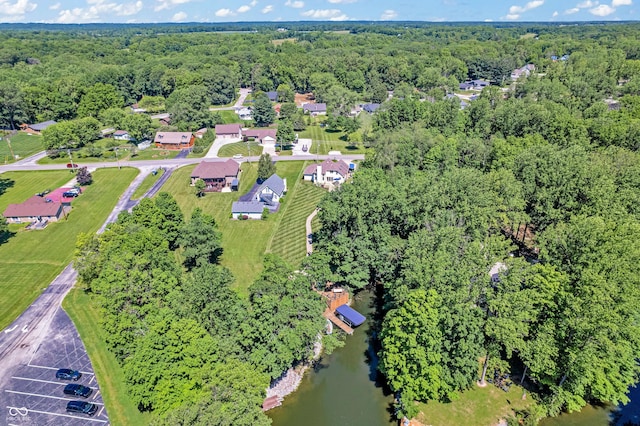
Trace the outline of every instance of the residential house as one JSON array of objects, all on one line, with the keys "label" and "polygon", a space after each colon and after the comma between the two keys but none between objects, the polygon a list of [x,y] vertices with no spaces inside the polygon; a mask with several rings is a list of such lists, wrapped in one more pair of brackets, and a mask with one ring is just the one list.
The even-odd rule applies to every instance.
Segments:
[{"label": "residential house", "polygon": [[45,196],[35,195],[21,204],[9,204],[2,215],[6,218],[7,223],[24,223],[39,222],[43,223],[59,221],[60,217],[71,207],[67,207],[61,202],[55,202],[51,199]]},{"label": "residential house", "polygon": [[167,114],[166,116],[159,118],[159,123],[163,126],[169,126],[171,123],[171,117]]},{"label": "residential house", "polygon": [[303,173],[303,179],[306,181],[310,181],[322,185],[329,183],[343,183],[349,176],[351,169],[349,164],[342,160],[336,161],[326,160],[320,164],[312,164],[305,169]]},{"label": "residential house", "polygon": [[136,103],[135,103],[131,105],[130,108],[133,113],[143,113],[147,112],[147,110],[143,108],[139,107],[140,106]]},{"label": "residential house", "polygon": [[268,91],[270,92],[266,92],[266,94],[270,101],[275,102],[278,100],[278,96],[277,91]]},{"label": "residential house", "polygon": [[191,186],[194,186],[197,179],[202,179],[206,185],[205,192],[220,192],[224,190],[230,191],[233,185],[238,186],[237,181],[240,170],[238,162],[229,159],[223,162],[217,161],[203,161],[196,166],[191,174]]},{"label": "residential house", "polygon": [[232,203],[232,219],[238,219],[245,216],[248,219],[262,219],[262,216],[265,206],[262,202],[248,201],[237,201]]},{"label": "residential house", "polygon": [[511,74],[511,78],[514,82],[523,76],[524,76],[528,77],[531,73],[531,72],[535,70],[535,65],[533,64],[527,64],[522,67],[514,70]]},{"label": "residential house", "polygon": [[180,150],[189,149],[193,147],[195,139],[194,135],[190,132],[157,132],[154,139],[154,142],[157,148],[172,150]]},{"label": "residential house", "polygon": [[256,202],[261,202],[269,206],[273,206],[280,202],[280,199],[283,197],[287,190],[286,180],[273,173],[269,178],[262,182],[254,194],[252,200]]},{"label": "residential house", "polygon": [[322,115],[326,115],[327,111],[327,108],[326,103],[307,103],[302,106],[304,112],[309,114],[313,116]]},{"label": "residential house", "polygon": [[375,112],[380,108],[381,104],[377,103],[370,103],[362,105],[362,108],[364,111],[371,114]]},{"label": "residential house", "polygon": [[128,132],[124,130],[116,130],[112,135],[115,140],[131,141],[132,139]]},{"label": "residential house", "polygon": [[215,131],[216,137],[229,138],[242,138],[242,134],[243,134],[241,125],[237,123],[232,124],[217,124],[215,127]]},{"label": "residential house", "polygon": [[248,138],[252,138],[262,144],[275,144],[276,140],[277,129],[246,129],[243,134]]},{"label": "residential house", "polygon": [[42,131],[52,125],[57,124],[57,122],[53,120],[49,120],[41,123],[33,124],[23,124],[20,126],[22,130],[29,134],[36,135],[41,135]]},{"label": "residential house", "polygon": [[460,90],[482,90],[486,87],[490,86],[490,82],[483,80],[478,79],[476,80],[472,80],[461,83],[459,85]]}]

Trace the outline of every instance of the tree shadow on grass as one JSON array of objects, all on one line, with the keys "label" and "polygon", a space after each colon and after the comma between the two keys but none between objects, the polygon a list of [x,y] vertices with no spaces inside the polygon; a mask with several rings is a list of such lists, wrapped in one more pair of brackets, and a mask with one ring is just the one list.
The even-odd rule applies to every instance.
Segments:
[{"label": "tree shadow on grass", "polygon": [[15,182],[11,179],[4,178],[0,178],[0,196],[2,196],[6,190],[14,186]]}]

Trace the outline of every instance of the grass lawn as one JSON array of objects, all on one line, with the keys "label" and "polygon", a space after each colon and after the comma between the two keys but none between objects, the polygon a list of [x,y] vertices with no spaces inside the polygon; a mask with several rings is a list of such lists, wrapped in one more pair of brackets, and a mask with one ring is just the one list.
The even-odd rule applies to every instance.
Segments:
[{"label": "grass lawn", "polygon": [[218,111],[213,111],[214,114],[219,114],[222,118],[224,120],[224,124],[240,123],[244,123],[243,122],[235,111],[231,110],[216,110]]},{"label": "grass lawn", "polygon": [[[0,323],[0,329],[4,328],[19,315],[62,270],[72,259],[77,237],[80,232],[94,233],[102,224],[115,205],[119,197],[138,173],[137,169],[127,168],[120,170],[115,169],[100,169],[93,173],[94,183],[85,189],[84,193],[73,202],[73,209],[67,218],[52,224],[42,231],[25,231],[22,226],[6,243],[0,245]],[[46,172],[10,172],[0,175],[0,181],[7,179],[15,183],[0,198],[0,208],[4,209],[7,204],[23,201],[37,192],[47,188],[53,189],[62,185],[73,177],[71,173],[64,171]]]},{"label": "grass lawn", "polygon": [[340,138],[346,135],[342,132],[336,132],[328,131],[318,126],[308,126],[306,130],[299,132],[299,138],[309,138],[313,140],[311,151],[314,154],[326,155],[330,151],[337,150],[344,154],[359,154],[366,153],[366,150],[362,144],[355,146],[352,143],[341,140]]},{"label": "grass lawn", "polygon": [[134,161],[154,160],[156,159],[163,158],[172,159],[181,151],[177,150],[168,150],[153,148],[148,148],[144,150],[138,150],[136,155],[127,159]]},{"label": "grass lawn", "polygon": [[150,174],[147,176],[136,190],[130,199],[136,200],[146,193],[158,180],[164,173],[164,168],[157,169],[157,174]]},{"label": "grass lawn", "polygon": [[[106,162],[111,162],[116,163],[115,157],[109,157],[105,158],[101,157],[87,157],[79,158],[72,152],[73,163],[77,164],[82,166],[87,163]],[[46,156],[36,162],[39,164],[65,164],[70,163],[69,155],[65,154],[57,158],[50,158]]]},{"label": "grass lawn", "polygon": [[263,148],[259,143],[254,141],[250,141],[249,144],[250,151],[247,146],[247,143],[243,142],[238,142],[224,145],[220,149],[218,153],[218,157],[231,157],[236,154],[240,154],[244,156],[249,156],[249,151],[251,154],[251,156],[258,156],[262,154]]},{"label": "grass lawn", "polygon": [[500,419],[512,414],[514,409],[523,409],[534,403],[529,394],[526,400],[522,400],[522,388],[513,384],[507,393],[489,383],[484,389],[476,386],[460,394],[459,400],[448,403],[431,402],[418,404],[421,411],[417,418],[421,423],[436,426],[458,425],[481,426],[489,426],[497,424]]},{"label": "grass lawn", "polygon": [[0,132],[0,136],[2,139],[0,142],[0,164],[7,164],[16,161],[11,152],[20,159],[27,157],[43,150],[42,137],[37,135],[31,135],[24,133],[17,133],[9,138],[11,146],[11,149],[9,149],[5,132]]},{"label": "grass lawn", "polygon": [[86,348],[92,363],[108,413],[110,424],[115,426],[140,425],[147,425],[152,415],[140,413],[135,405],[131,401],[128,395],[126,383],[123,371],[114,355],[107,349],[105,337],[101,328],[96,326],[100,320],[100,313],[98,307],[93,304],[89,295],[79,288],[73,288],[63,302],[63,307],[73,321]]},{"label": "grass lawn", "polygon": [[[286,178],[289,189],[288,195],[284,197],[280,212],[269,216],[267,220],[252,220],[240,221],[231,219],[231,204],[252,187],[257,177],[257,163],[246,163],[241,164],[240,187],[238,192],[226,193],[209,193],[200,198],[196,197],[193,188],[188,185],[189,177],[191,172],[195,166],[189,166],[181,168],[174,172],[164,186],[162,190],[172,194],[185,214],[185,218],[189,218],[194,208],[199,207],[205,212],[212,215],[215,219],[222,236],[223,255],[220,263],[230,269],[235,278],[234,286],[241,295],[246,295],[248,286],[255,280],[262,270],[262,263],[269,241],[275,241],[274,235],[279,227],[280,223],[287,224],[287,219],[282,220],[283,214],[287,215],[287,204],[293,203],[296,190],[295,185],[302,183],[297,180],[304,166],[304,162],[277,162],[277,173],[282,177]],[[301,256],[305,255],[305,249],[303,245]],[[288,197],[292,193],[294,197]]]}]

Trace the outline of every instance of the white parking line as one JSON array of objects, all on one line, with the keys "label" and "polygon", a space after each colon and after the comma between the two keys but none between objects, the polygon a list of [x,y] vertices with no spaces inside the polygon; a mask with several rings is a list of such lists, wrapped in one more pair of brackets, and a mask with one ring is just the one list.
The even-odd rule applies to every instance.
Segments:
[{"label": "white parking line", "polygon": [[[15,376],[12,376],[12,379],[28,381],[32,381],[37,382],[54,384],[59,385],[66,385],[73,382],[68,382],[52,381],[37,379],[28,378]],[[99,389],[97,387],[93,387],[87,386],[94,390],[95,390]]]},{"label": "white parking line", "polygon": [[98,413],[98,416],[101,416],[103,411],[105,407],[103,405]]},{"label": "white parking line", "polygon": [[[51,367],[43,366],[28,364],[29,367],[39,368],[43,369],[56,370],[56,371],[60,369],[56,367]],[[93,377],[94,373],[92,372],[79,371],[84,375],[92,375]]]},{"label": "white parking line", "polygon": [[96,391],[92,399],[95,400],[98,396],[100,393],[99,389],[97,392]]},{"label": "white parking line", "polygon": [[[88,417],[84,417],[74,416],[66,414],[61,414],[49,412],[34,410],[27,410],[30,412],[41,414],[57,416],[70,418],[79,419],[92,422],[106,423],[109,421],[105,420],[96,419]],[[9,409],[13,408],[16,409],[17,407],[6,406]]]},{"label": "white parking line", "polygon": [[89,384],[92,384],[95,379],[95,376],[93,376],[90,381]]},{"label": "white parking line", "polygon": [[[70,401],[75,399],[72,398],[68,398],[53,396],[24,392],[9,390],[5,390],[5,392],[16,394],[46,398],[53,399]],[[99,405],[105,405],[102,403],[97,403],[97,402],[94,404]]]}]

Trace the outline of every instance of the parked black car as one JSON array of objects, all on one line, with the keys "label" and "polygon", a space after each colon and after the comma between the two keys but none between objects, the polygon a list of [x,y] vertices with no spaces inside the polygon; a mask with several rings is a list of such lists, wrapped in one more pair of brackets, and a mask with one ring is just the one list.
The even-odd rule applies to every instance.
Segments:
[{"label": "parked black car", "polygon": [[75,396],[80,396],[86,398],[91,395],[92,389],[86,386],[78,384],[70,384],[65,385],[64,391],[63,389],[64,394]]},{"label": "parked black car", "polygon": [[69,369],[66,369],[62,368],[64,369],[59,369],[56,373],[56,377],[57,379],[68,380],[72,380],[76,381],[80,379],[81,375],[82,374],[78,371]]},{"label": "parked black car", "polygon": [[79,193],[74,191],[68,191],[63,193],[63,197],[68,198],[74,198],[79,196]]},{"label": "parked black car", "polygon": [[94,415],[98,411],[98,406],[95,404],[83,401],[74,400],[67,403],[66,411],[70,413],[86,414],[90,416]]}]

